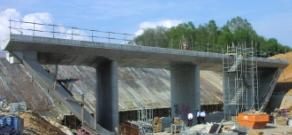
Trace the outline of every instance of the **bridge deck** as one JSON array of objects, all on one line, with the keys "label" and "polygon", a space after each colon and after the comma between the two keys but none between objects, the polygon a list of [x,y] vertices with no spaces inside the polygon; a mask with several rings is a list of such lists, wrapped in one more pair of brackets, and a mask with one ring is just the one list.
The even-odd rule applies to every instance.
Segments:
[{"label": "bridge deck", "polygon": [[[179,62],[180,63],[189,63],[200,64],[200,69],[207,70],[222,71],[222,62],[223,58],[227,59],[231,57],[218,53],[204,52],[185,50],[181,50],[164,48],[152,47],[133,45],[125,45],[109,43],[93,42],[75,40],[65,39],[59,39],[46,37],[26,36],[28,35],[11,34],[9,41],[5,45],[5,50],[10,51],[34,51],[38,52],[38,56],[40,63],[45,64],[79,65],[85,65],[94,66],[95,62],[101,59],[98,57],[104,57],[112,59],[117,61],[120,66],[129,67],[139,67],[162,68],[167,68],[170,64]],[[254,59],[257,61],[258,67],[272,67],[270,68],[285,67],[288,63],[285,61],[275,59],[259,58]]]}]

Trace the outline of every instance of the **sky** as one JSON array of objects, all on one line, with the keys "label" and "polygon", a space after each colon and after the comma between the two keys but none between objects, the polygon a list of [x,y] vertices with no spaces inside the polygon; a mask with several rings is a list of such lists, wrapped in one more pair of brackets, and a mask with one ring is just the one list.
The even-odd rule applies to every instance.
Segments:
[{"label": "sky", "polygon": [[7,20],[10,18],[28,21],[34,21],[44,23],[52,23],[62,25],[101,30],[106,31],[110,31],[132,33],[137,35],[143,33],[144,28],[152,28],[158,26],[172,27],[184,22],[191,21],[196,25],[207,23],[210,20],[215,20],[220,27],[233,17],[240,16],[247,19],[252,25],[258,34],[262,35],[267,38],[276,38],[281,44],[292,46],[292,0],[243,0],[239,1],[231,0],[65,0],[0,0],[0,38],[7,32],[6,28],[8,24]]}]

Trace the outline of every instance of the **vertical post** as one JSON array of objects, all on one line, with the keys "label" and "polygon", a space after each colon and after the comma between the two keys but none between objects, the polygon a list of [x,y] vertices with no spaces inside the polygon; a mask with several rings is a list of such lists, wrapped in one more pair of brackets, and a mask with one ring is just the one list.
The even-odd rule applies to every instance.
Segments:
[{"label": "vertical post", "polygon": [[110,37],[111,39],[111,34],[112,33],[108,32],[108,42],[109,44],[111,42]]},{"label": "vertical post", "polygon": [[74,37],[74,27],[71,27],[71,38],[73,41]]},{"label": "vertical post", "polygon": [[53,90],[56,90],[56,86],[58,74],[58,65],[56,63],[55,68],[54,80],[53,85]]},{"label": "vertical post", "polygon": [[81,106],[81,110],[82,108],[81,113],[81,123],[83,127],[84,123],[84,102],[85,104],[84,99],[84,93],[82,93],[81,96],[81,101],[82,99]]},{"label": "vertical post", "polygon": [[93,43],[94,41],[94,30],[91,30],[91,37]]},{"label": "vertical post", "polygon": [[55,25],[54,24],[52,25],[53,29],[52,27],[53,31],[53,38],[55,38]]},{"label": "vertical post", "polygon": [[124,39],[125,45],[127,40],[126,39],[126,34],[124,32],[123,36],[124,34]]},{"label": "vertical post", "polygon": [[9,20],[9,26],[10,34],[12,33],[12,29],[11,31],[12,25],[11,24],[12,20],[10,18]]},{"label": "vertical post", "polygon": [[33,38],[35,35],[35,22],[33,22]]},{"label": "vertical post", "polygon": [[200,70],[198,65],[190,64],[192,63],[188,63],[186,64],[172,64],[170,68],[171,78],[171,111],[172,117],[179,117],[184,120],[187,121],[187,114],[190,113],[194,113],[200,109]]},{"label": "vertical post", "polygon": [[114,61],[109,59],[103,58],[96,58],[100,60],[97,64],[96,71],[97,82],[96,93],[96,110],[95,114],[97,123],[98,123],[103,127],[110,131],[118,131],[118,123],[119,119],[118,106],[118,99],[117,76],[117,63]]}]

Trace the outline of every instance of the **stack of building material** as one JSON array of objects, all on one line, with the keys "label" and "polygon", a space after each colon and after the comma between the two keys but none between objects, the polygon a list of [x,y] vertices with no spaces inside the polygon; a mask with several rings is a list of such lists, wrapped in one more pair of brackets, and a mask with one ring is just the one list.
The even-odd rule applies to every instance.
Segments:
[{"label": "stack of building material", "polygon": [[23,130],[23,121],[20,117],[16,116],[11,116],[4,115],[0,116],[0,134],[14,135],[15,133],[15,135],[22,134]]},{"label": "stack of building material", "polygon": [[287,118],[282,116],[279,116],[275,118],[276,123],[277,125],[286,126],[287,124]]},{"label": "stack of building material", "polygon": [[162,120],[158,117],[154,117],[154,118],[152,122],[153,132],[155,133],[163,131],[162,130]]},{"label": "stack of building material", "polygon": [[26,102],[19,102],[15,103],[11,103],[9,104],[10,108],[10,111],[11,113],[24,112],[28,109],[27,108]]},{"label": "stack of building material", "polygon": [[184,121],[179,118],[175,117],[177,118],[174,118],[174,124],[177,125],[183,125],[184,123]]},{"label": "stack of building material", "polygon": [[275,112],[272,113],[274,118],[274,121],[276,125],[285,126],[287,125],[289,117],[292,116],[290,113],[292,113],[288,110],[290,109],[276,109]]},{"label": "stack of building material", "polygon": [[[140,121],[129,121],[121,123],[120,128],[120,134],[123,135],[136,135],[152,133],[152,125],[146,122]],[[101,135],[103,135],[102,133]]]},{"label": "stack of building material", "polygon": [[184,125],[184,121],[179,118],[175,117],[173,120],[173,124],[171,126],[171,133],[177,134],[175,133],[180,133]]},{"label": "stack of building material", "polygon": [[160,118],[161,124],[161,132],[164,132],[166,128],[170,128],[172,121],[170,117],[162,117]]}]

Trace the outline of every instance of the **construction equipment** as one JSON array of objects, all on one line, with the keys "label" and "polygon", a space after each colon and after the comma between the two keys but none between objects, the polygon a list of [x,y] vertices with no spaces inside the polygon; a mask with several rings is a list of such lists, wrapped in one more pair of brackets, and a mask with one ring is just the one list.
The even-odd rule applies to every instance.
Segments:
[{"label": "construction equipment", "polygon": [[264,128],[269,121],[269,115],[265,113],[258,113],[254,112],[248,113],[250,112],[245,112],[243,113],[239,113],[237,117],[236,116],[237,121],[239,124],[241,126],[249,128],[256,129]]}]

